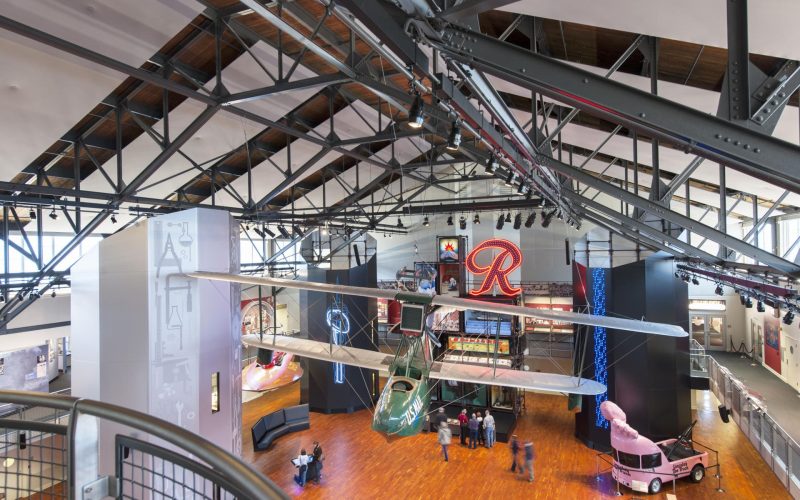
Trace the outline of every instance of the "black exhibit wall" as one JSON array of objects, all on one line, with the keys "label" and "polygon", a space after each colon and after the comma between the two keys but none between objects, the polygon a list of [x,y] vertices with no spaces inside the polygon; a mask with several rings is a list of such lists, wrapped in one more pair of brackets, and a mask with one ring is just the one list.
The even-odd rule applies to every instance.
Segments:
[{"label": "black exhibit wall", "polygon": [[[613,330],[609,336],[610,362],[614,363],[614,401],[626,412],[628,423],[642,434],[656,441],[677,436],[691,423],[691,406],[689,337],[678,338]],[[648,321],[672,324],[689,331],[688,290],[686,283],[674,277],[674,259],[659,253],[640,261],[612,269],[612,286],[609,310],[621,317],[642,318]]]},{"label": "black exhibit wall", "polygon": [[[310,410],[325,413],[351,412],[372,406],[378,395],[378,375],[376,371],[341,364],[337,369],[334,363],[309,359],[304,361],[304,372],[301,384],[301,403],[308,403]],[[377,351],[377,299],[304,291],[300,291],[301,331],[307,332],[309,339],[328,344],[331,340],[333,331],[328,322],[328,312],[330,308],[339,308],[346,312],[349,330],[341,344],[348,346]],[[377,284],[377,271],[375,256],[364,264],[349,269],[337,270],[309,268],[307,281],[315,282],[376,288]]]},{"label": "black exhibit wall", "polygon": [[[656,441],[678,436],[691,422],[691,400],[688,337],[677,338],[616,330],[606,330],[607,399],[617,403],[626,414],[628,423],[643,435]],[[648,321],[674,324],[688,331],[688,289],[684,281],[674,278],[674,260],[670,257],[659,253],[637,262],[601,271],[605,282],[605,309],[608,316],[642,318]],[[589,446],[598,449],[610,449],[609,431],[607,426],[598,425],[597,405],[604,398],[582,397],[582,411],[576,414],[576,436]],[[575,367],[584,366],[580,376],[597,379],[595,364],[599,347],[594,328],[575,326]],[[574,305],[596,304],[595,294],[598,290],[594,283],[597,273],[576,264],[573,268],[575,296]]]}]

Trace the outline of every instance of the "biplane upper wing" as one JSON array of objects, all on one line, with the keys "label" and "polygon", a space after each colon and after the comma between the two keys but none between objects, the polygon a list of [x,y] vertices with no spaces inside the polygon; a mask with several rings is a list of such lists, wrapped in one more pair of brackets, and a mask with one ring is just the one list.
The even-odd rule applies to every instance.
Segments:
[{"label": "biplane upper wing", "polygon": [[398,300],[453,307],[462,310],[467,309],[486,312],[531,317],[549,321],[556,321],[666,336],[679,337],[689,336],[687,332],[678,326],[644,321],[563,311],[546,310],[514,305],[494,303],[472,299],[436,295],[432,296],[421,293],[393,290],[310,282],[278,278],[249,276],[211,272],[191,272],[186,275],[195,278],[260,285],[292,288],[319,292]]}]

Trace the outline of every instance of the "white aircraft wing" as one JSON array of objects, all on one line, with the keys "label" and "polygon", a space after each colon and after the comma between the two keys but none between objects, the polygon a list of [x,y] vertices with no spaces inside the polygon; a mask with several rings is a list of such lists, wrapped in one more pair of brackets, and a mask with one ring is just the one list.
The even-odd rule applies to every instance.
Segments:
[{"label": "white aircraft wing", "polygon": [[422,293],[331,284],[267,277],[258,277],[212,272],[190,272],[187,276],[196,278],[232,282],[299,289],[311,291],[396,300],[453,307],[462,310],[467,309],[486,312],[531,317],[544,320],[564,322],[673,337],[686,337],[689,333],[677,326],[660,323],[571,312],[546,310],[514,305],[493,303],[479,300],[438,295],[432,296]]},{"label": "white aircraft wing", "polygon": [[[606,386],[597,382],[577,377],[550,373],[530,372],[499,368],[495,371],[492,367],[434,362],[430,372],[430,378],[480,384],[505,386],[531,390],[588,395],[594,395],[606,392]],[[247,335],[242,338],[244,344],[255,347],[276,350],[318,360],[341,363],[368,369],[378,370],[383,375],[388,375],[388,369],[395,355],[357,348],[327,344],[317,341],[277,335],[265,335],[261,341],[258,335]]]}]

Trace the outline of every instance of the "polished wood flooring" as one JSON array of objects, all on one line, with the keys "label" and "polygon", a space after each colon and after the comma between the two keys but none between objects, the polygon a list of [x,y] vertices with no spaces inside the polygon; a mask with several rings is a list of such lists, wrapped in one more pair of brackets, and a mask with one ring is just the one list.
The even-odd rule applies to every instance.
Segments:
[{"label": "polished wood flooring", "polygon": [[[535,480],[532,484],[509,471],[510,455],[507,446],[501,443],[490,449],[469,450],[460,446],[456,437],[450,449],[450,462],[444,463],[435,435],[425,433],[412,437],[389,440],[370,429],[371,413],[367,410],[349,414],[325,415],[311,412],[311,429],[280,437],[269,451],[253,453],[249,429],[259,417],[276,409],[299,403],[299,384],[294,384],[277,390],[245,404],[243,415],[243,458],[274,481],[292,496],[305,498],[358,499],[508,499],[517,498],[568,499],[613,498],[616,487],[608,472],[596,478],[596,452],[586,447],[573,436],[574,416],[566,410],[566,397],[529,393],[526,400],[527,414],[521,417],[516,433],[523,439],[532,439],[536,445]],[[789,499],[789,495],[734,423],[724,424],[719,418],[713,396],[706,392],[699,398],[695,439],[720,451],[723,493],[717,493],[717,479],[710,473],[699,485],[683,480],[676,482],[677,498]],[[294,466],[289,462],[304,447],[310,452],[314,440],[320,440],[326,455],[322,483],[301,488],[293,482]],[[666,485],[662,495],[647,496],[622,488],[623,496],[630,498],[665,498],[673,489]]]}]

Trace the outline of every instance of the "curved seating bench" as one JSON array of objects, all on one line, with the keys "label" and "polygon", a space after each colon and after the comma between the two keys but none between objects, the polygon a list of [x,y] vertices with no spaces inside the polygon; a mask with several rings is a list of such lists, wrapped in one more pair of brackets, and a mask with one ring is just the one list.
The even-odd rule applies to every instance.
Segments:
[{"label": "curved seating bench", "polygon": [[278,410],[259,419],[251,429],[253,441],[254,451],[262,451],[268,449],[272,442],[279,437],[286,434],[310,428],[309,417],[309,408],[307,404],[293,406]]}]

